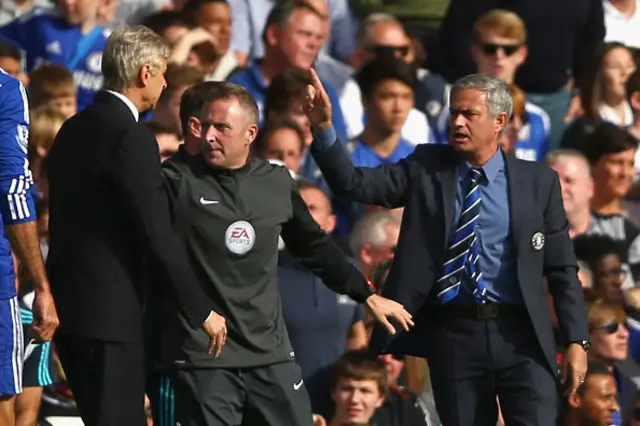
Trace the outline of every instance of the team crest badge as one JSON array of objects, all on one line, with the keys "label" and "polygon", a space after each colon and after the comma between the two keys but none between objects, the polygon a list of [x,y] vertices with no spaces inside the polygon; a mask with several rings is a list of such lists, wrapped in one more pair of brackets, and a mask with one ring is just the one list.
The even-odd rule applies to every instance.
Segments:
[{"label": "team crest badge", "polygon": [[543,233],[541,232],[536,232],[532,237],[531,243],[534,250],[539,251],[544,247],[545,241],[545,237]]}]

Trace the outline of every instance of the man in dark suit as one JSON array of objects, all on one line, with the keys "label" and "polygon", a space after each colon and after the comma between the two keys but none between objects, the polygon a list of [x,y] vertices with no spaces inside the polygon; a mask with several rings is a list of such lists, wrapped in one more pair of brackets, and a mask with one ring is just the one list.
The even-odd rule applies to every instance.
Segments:
[{"label": "man in dark suit", "polygon": [[318,78],[308,90],[307,113],[314,129],[313,155],[334,193],[365,203],[392,208],[404,207],[404,217],[394,263],[383,291],[384,296],[402,303],[414,317],[415,325],[410,331],[389,335],[380,328],[374,330],[370,347],[376,352],[413,355],[426,358],[429,363],[437,408],[443,424],[449,426],[494,426],[497,418],[497,395],[506,424],[545,426],[554,424],[557,412],[557,397],[555,349],[550,314],[543,285],[543,276],[547,277],[561,327],[567,338],[567,351],[561,379],[567,393],[574,393],[585,375],[589,345],[583,298],[557,176],[544,165],[520,161],[500,151],[498,141],[512,114],[512,101],[508,86],[497,79],[484,75],[472,75],[457,81],[451,92],[450,145],[419,145],[414,154],[396,164],[375,169],[354,167],[336,138],[330,120],[331,105]]},{"label": "man in dark suit", "polygon": [[115,30],[107,42],[102,59],[105,91],[99,93],[92,105],[66,122],[58,134],[48,158],[48,177],[50,185],[50,249],[47,266],[54,298],[59,311],[60,327],[54,341],[85,426],[134,426],[146,424],[144,409],[145,379],[143,333],[143,315],[148,267],[154,268],[154,277],[166,278],[183,316],[192,327],[208,334],[218,356],[226,337],[225,319],[211,311],[212,304],[196,280],[183,249],[172,232],[167,201],[162,187],[158,146],[150,130],[137,122],[140,113],[153,107],[165,85],[164,74],[170,51],[160,37],[145,27],[137,26]]}]

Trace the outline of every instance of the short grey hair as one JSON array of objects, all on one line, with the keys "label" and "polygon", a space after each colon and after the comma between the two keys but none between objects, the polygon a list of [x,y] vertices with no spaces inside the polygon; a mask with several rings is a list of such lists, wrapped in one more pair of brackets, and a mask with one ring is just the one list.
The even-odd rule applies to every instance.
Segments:
[{"label": "short grey hair", "polygon": [[507,114],[507,120],[499,135],[502,136],[507,129],[509,121],[513,113],[513,99],[509,85],[500,79],[484,74],[471,74],[457,80],[452,87],[450,97],[456,91],[474,89],[485,92],[489,113],[493,118],[503,113]]},{"label": "short grey hair", "polygon": [[389,225],[400,226],[401,223],[398,217],[387,210],[382,210],[369,213],[360,219],[355,225],[349,237],[349,246],[353,255],[357,257],[363,246],[367,245],[377,246],[383,244],[387,238],[385,227]]},{"label": "short grey hair", "polygon": [[404,27],[398,19],[392,15],[387,13],[374,13],[369,15],[360,23],[356,35],[356,43],[360,46],[364,45],[372,38],[371,33],[371,29],[376,25],[380,23],[389,23],[397,26],[404,30]]},{"label": "short grey hair", "polygon": [[134,26],[127,26],[114,30],[109,37],[103,50],[101,67],[104,78],[104,89],[122,92],[136,85],[140,69],[145,65],[149,65],[151,74],[161,73],[171,54],[171,50],[162,37],[147,27],[140,25]]},{"label": "short grey hair", "polygon": [[589,178],[591,177],[591,168],[589,163],[586,157],[580,152],[574,149],[566,148],[561,148],[552,151],[548,153],[545,157],[545,164],[550,167],[552,167],[556,164],[565,160],[574,159],[583,164],[584,170]]}]

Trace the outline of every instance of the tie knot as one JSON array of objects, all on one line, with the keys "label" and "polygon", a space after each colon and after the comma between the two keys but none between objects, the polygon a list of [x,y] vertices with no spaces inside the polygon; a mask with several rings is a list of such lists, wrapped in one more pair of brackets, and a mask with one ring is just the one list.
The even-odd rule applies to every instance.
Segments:
[{"label": "tie knot", "polygon": [[469,178],[472,184],[478,184],[480,180],[483,175],[483,173],[482,169],[473,167],[469,170],[468,175]]}]

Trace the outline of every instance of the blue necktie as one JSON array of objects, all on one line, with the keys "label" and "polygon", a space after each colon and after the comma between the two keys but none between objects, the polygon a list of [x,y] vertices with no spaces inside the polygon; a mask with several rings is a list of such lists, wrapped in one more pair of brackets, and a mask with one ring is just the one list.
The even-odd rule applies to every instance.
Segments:
[{"label": "blue necktie", "polygon": [[438,288],[438,297],[441,303],[447,303],[458,295],[462,279],[466,276],[468,280],[475,284],[473,293],[476,303],[486,303],[485,297],[486,291],[482,275],[479,266],[479,252],[476,234],[481,202],[479,182],[483,174],[481,169],[471,168],[466,178],[468,188],[462,203],[460,217],[454,234],[447,251],[446,260],[441,274],[437,282]]}]

